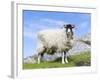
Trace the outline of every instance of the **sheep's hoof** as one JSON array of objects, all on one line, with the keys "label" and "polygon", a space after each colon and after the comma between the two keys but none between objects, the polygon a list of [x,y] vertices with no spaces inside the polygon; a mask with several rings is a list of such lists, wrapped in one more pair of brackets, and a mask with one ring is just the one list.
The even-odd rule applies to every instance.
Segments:
[{"label": "sheep's hoof", "polygon": [[36,62],[39,64],[40,64],[40,62]]},{"label": "sheep's hoof", "polygon": [[63,62],[62,60],[62,64],[65,64],[64,60]]},{"label": "sheep's hoof", "polygon": [[64,64],[66,63],[61,63]]},{"label": "sheep's hoof", "polygon": [[65,62],[68,63],[68,61]]},{"label": "sheep's hoof", "polygon": [[69,60],[65,59],[65,62],[68,63],[68,61]]}]

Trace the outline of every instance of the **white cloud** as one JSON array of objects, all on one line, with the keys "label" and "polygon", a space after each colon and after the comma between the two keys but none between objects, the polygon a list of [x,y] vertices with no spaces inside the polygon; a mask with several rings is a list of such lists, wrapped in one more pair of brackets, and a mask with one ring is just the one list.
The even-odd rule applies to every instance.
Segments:
[{"label": "white cloud", "polygon": [[28,27],[29,28],[25,28],[24,31],[24,37],[26,37],[32,39],[36,38],[36,33],[32,31],[32,29]]},{"label": "white cloud", "polygon": [[57,28],[63,26],[65,24],[66,24],[68,23],[63,21],[57,20],[56,20],[45,18],[46,19],[41,19],[38,21],[30,20],[32,21],[27,21],[25,25],[24,26],[24,37],[25,37],[35,40],[37,35],[37,33],[40,29],[41,30],[52,28]]},{"label": "white cloud", "polygon": [[87,25],[89,28],[88,23],[86,20],[85,22],[84,22],[80,24],[80,28],[87,28]]},{"label": "white cloud", "polygon": [[91,27],[88,21],[83,21],[85,22],[80,22],[80,23],[76,25],[77,29],[75,31],[76,36],[79,37],[80,37],[86,34],[87,33],[91,32],[91,28],[89,27]]},{"label": "white cloud", "polygon": [[51,19],[45,18],[46,19],[42,19],[41,21],[46,22],[50,24],[59,25],[63,25],[69,23],[67,22],[63,22],[65,21]]}]

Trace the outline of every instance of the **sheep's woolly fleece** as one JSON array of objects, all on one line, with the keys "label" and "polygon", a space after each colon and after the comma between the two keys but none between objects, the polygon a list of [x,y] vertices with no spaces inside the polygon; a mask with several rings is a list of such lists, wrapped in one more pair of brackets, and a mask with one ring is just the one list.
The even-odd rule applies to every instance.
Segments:
[{"label": "sheep's woolly fleece", "polygon": [[[64,28],[62,29],[51,29],[43,30],[37,33],[39,34],[37,34],[38,42],[37,51],[40,52],[41,52],[41,50],[45,47],[49,49],[53,47],[56,47],[57,49],[56,53],[57,52],[62,52],[66,50],[67,48],[69,50],[72,46],[74,41],[72,40],[74,39],[68,39],[66,33],[66,29]],[[69,41],[70,44],[68,44]]]}]

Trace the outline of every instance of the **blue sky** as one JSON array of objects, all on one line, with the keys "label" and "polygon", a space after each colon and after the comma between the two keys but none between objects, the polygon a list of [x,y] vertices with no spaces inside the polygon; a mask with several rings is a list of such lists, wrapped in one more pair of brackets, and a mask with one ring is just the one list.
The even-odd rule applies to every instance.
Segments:
[{"label": "blue sky", "polygon": [[80,37],[85,34],[91,31],[91,14],[87,13],[82,13],[66,12],[57,12],[41,11],[37,11],[27,10],[23,10],[23,32],[24,30],[23,34],[24,32],[23,37],[24,42],[23,45],[23,51],[24,57],[27,57],[35,54],[36,52],[37,38],[36,36],[37,32],[41,30],[53,28],[53,29],[55,28],[59,28],[63,26],[65,24],[70,23],[75,25],[77,29],[74,30],[75,36]]}]

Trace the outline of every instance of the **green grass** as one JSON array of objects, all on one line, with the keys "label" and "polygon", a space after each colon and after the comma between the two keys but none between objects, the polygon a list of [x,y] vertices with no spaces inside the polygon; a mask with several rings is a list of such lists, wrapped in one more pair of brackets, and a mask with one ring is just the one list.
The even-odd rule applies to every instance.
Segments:
[{"label": "green grass", "polygon": [[69,59],[70,63],[72,60],[73,64],[74,62],[76,66],[90,66],[91,64],[91,56],[90,52],[84,52],[78,55],[70,56]]},{"label": "green grass", "polygon": [[43,62],[39,64],[24,64],[23,67],[24,65],[23,69],[30,69],[43,68],[52,68],[65,67],[69,67],[76,66],[72,63],[68,63],[66,66],[66,64],[62,64],[57,62],[51,62],[53,63],[49,62]]},{"label": "green grass", "polygon": [[23,64],[23,69],[33,69],[46,68],[55,68],[66,67],[70,67],[83,66],[90,66],[91,62],[91,56],[90,52],[84,52],[78,55],[73,55],[68,57],[68,59],[69,63],[65,64],[61,64],[61,58],[59,58],[53,61],[46,62],[42,62],[39,64],[29,64],[31,63],[27,64]]}]

